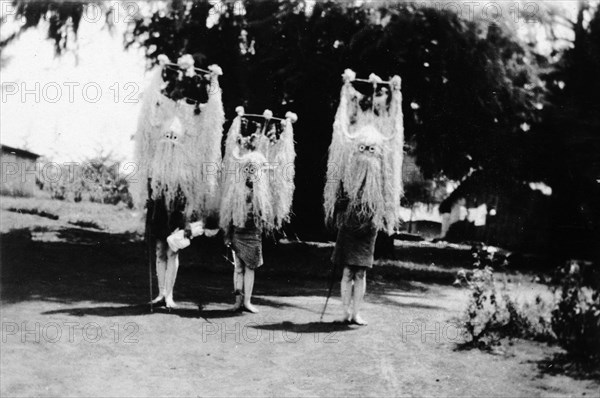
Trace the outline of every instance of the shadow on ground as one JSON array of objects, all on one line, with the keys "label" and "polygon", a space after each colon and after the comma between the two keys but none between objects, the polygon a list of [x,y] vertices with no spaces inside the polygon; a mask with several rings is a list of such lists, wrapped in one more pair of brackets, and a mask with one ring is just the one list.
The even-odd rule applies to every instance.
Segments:
[{"label": "shadow on ground", "polygon": [[[63,228],[58,230],[38,229],[16,229],[0,236],[1,266],[0,279],[2,287],[0,298],[4,304],[31,300],[53,301],[66,304],[80,302],[122,304],[122,306],[109,306],[102,308],[76,308],[71,311],[107,316],[134,315],[143,312],[144,304],[150,300],[148,263],[145,244],[133,233],[116,234],[80,228]],[[329,260],[331,246],[293,242],[276,246],[265,245],[265,264],[258,272],[256,288],[257,304],[276,307],[290,305],[277,301],[268,300],[259,296],[327,296],[332,269]],[[223,259],[224,249],[220,239],[195,239],[191,248],[182,252],[176,287],[176,300],[194,303],[200,308],[209,303],[232,303],[231,266]],[[405,273],[390,264],[375,268],[370,273],[369,283],[374,292],[381,293],[399,289],[405,292],[424,292],[428,290],[425,285],[406,280]],[[337,269],[333,280],[334,295],[337,290],[341,269]],[[185,317],[185,310],[178,309],[178,314]],[[155,276],[152,270],[153,285],[156,290]]]},{"label": "shadow on ground", "polygon": [[592,362],[579,360],[563,352],[559,353],[555,353],[551,356],[544,359],[536,363],[541,376],[546,375],[566,375],[578,380],[593,380],[600,381],[600,364],[599,360]]},{"label": "shadow on ground", "polygon": [[254,325],[248,324],[248,326],[257,329],[271,331],[281,331],[299,333],[328,333],[352,330],[360,326],[352,326],[348,324],[328,322],[292,323],[294,322],[285,321],[284,322],[268,324],[258,324]]}]

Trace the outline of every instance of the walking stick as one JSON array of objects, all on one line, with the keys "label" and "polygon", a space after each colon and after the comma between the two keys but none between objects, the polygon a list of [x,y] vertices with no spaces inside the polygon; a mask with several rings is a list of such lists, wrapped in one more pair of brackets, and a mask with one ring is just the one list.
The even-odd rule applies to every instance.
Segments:
[{"label": "walking stick", "polygon": [[325,313],[328,303],[329,299],[330,299],[333,287],[335,275],[337,267],[337,266],[336,262],[333,262],[332,271],[330,276],[328,292],[326,299],[325,304],[321,313],[320,319],[319,323],[323,321],[323,317]]},{"label": "walking stick", "polygon": [[152,252],[152,241],[151,224],[153,216],[154,210],[154,203],[152,197],[151,178],[148,178],[147,183],[148,197],[147,206],[147,211],[145,223],[145,234],[146,246],[148,265],[149,285],[150,301],[150,312],[153,313],[153,309],[152,268],[153,259]]}]

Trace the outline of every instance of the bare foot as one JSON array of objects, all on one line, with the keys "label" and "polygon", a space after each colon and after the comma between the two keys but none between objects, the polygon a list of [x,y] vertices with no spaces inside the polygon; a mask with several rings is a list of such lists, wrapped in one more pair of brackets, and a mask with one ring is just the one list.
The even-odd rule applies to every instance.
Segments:
[{"label": "bare foot", "polygon": [[363,326],[367,325],[367,322],[363,319],[361,318],[359,314],[355,314],[352,319],[351,322],[354,324],[358,325]]},{"label": "bare foot", "polygon": [[244,308],[249,312],[254,313],[258,313],[259,311],[254,305],[249,302],[248,303],[244,303]]},{"label": "bare foot", "polygon": [[166,307],[169,309],[176,308],[178,307],[176,303],[175,303],[171,297],[166,297],[165,299]]}]

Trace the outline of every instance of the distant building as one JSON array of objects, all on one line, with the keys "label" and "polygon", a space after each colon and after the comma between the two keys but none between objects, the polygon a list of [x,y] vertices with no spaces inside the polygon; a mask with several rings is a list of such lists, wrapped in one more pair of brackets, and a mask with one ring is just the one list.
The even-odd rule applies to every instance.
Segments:
[{"label": "distant building", "polygon": [[442,215],[443,225],[441,237],[450,242],[479,241],[509,249],[530,252],[542,252],[548,249],[552,216],[551,209],[551,189],[543,184],[526,184],[489,177],[481,173],[474,173],[466,179],[441,203],[439,210]]},{"label": "distant building", "polygon": [[33,196],[35,190],[37,169],[36,162],[40,155],[24,150],[4,145],[1,145],[1,165],[2,177],[0,192],[3,195],[18,196]]},{"label": "distant building", "polygon": [[400,231],[415,234],[427,239],[431,239],[439,237],[442,225],[440,215],[438,212],[438,204],[444,199],[446,190],[445,187],[430,179],[426,179],[417,163],[415,155],[405,154],[403,159],[402,174],[403,183],[405,190],[405,196],[402,202],[403,209],[401,214],[401,218],[404,223],[400,226]]}]

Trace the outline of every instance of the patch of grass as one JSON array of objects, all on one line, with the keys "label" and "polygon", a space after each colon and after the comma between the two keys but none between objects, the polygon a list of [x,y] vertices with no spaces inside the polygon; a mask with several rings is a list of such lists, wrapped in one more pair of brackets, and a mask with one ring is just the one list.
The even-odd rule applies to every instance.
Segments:
[{"label": "patch of grass", "polygon": [[[81,202],[77,203],[43,198],[17,198],[2,196],[0,200],[0,206],[3,211],[16,211],[10,209],[18,209],[18,213],[24,214],[47,215],[54,220],[60,220],[66,228],[75,225],[86,228],[101,229],[112,233],[143,232],[144,225],[143,220],[143,211],[129,209],[125,206],[104,204],[88,202]],[[27,221],[29,225],[23,225],[23,219],[15,220],[19,225],[3,225],[1,230],[5,231],[15,228],[32,228],[40,224],[32,221]],[[3,222],[11,222],[11,219],[7,219]]]}]

